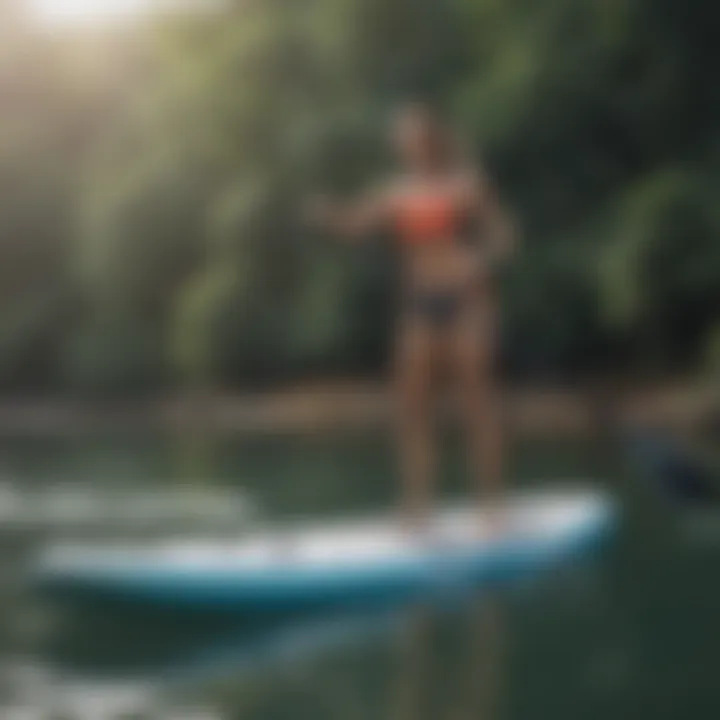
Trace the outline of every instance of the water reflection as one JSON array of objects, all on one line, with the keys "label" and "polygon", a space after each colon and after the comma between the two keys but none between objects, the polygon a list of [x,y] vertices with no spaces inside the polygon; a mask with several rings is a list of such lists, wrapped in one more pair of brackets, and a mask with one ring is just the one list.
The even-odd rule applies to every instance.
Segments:
[{"label": "water reflection", "polygon": [[113,719],[136,713],[160,718],[171,707],[173,719],[197,701],[205,708],[202,717],[225,717],[232,708],[216,700],[223,685],[239,690],[246,684],[263,676],[279,677],[311,662],[322,653],[365,643],[397,628],[397,617],[387,615],[292,619],[261,624],[250,622],[229,624],[179,616],[167,618],[139,613],[89,616],[79,613],[64,619],[45,640],[34,660],[23,663],[16,659],[4,668],[3,719],[12,708],[18,711],[23,708],[34,717],[45,717],[44,713],[64,713],[73,718]]},{"label": "water reflection", "polygon": [[[281,711],[307,709],[308,715],[319,720],[386,717],[390,720],[446,719],[451,720],[496,720],[499,669],[502,633],[499,601],[467,601],[461,610],[424,607],[361,615],[291,618],[258,624],[248,620],[242,623],[134,614],[65,617],[28,663],[15,661],[4,668],[3,719],[25,707],[28,718],[62,717],[110,720],[128,717],[184,718],[191,707],[198,718],[267,718]],[[459,637],[465,650],[446,652]]]},{"label": "water reflection", "polygon": [[248,494],[235,489],[205,488],[189,482],[168,487],[147,488],[125,481],[121,483],[104,482],[101,486],[91,481],[55,482],[42,486],[27,488],[22,482],[2,479],[0,483],[0,527],[5,535],[11,532],[30,536],[48,532],[55,538],[66,532],[74,536],[90,534],[105,536],[109,533],[135,537],[139,534],[156,534],[181,529],[185,531],[202,528],[211,528],[216,532],[226,530],[236,531],[247,527],[256,519],[258,511]]},{"label": "water reflection", "polygon": [[[449,678],[438,677],[433,666],[435,633],[443,628],[442,617],[426,608],[416,610],[408,626],[400,657],[399,671],[391,720],[419,720],[432,717],[438,720],[500,720],[500,699],[503,652],[503,617],[501,601],[496,598],[487,597],[469,603],[464,609],[464,617],[459,618],[464,649]],[[437,680],[445,681],[444,692],[437,694]],[[439,708],[433,708],[433,699],[439,695],[441,700]]]}]

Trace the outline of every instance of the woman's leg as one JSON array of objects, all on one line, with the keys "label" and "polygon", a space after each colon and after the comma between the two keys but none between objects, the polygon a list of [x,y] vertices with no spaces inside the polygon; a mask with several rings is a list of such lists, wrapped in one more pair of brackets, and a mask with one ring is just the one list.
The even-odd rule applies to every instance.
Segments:
[{"label": "woman's leg", "polygon": [[480,299],[475,307],[470,307],[458,321],[454,329],[454,368],[461,409],[463,414],[475,493],[478,503],[488,502],[493,503],[500,499],[502,491],[503,459],[503,442],[500,403],[495,377],[496,331],[497,324],[494,307],[490,300]]},{"label": "woman's leg", "polygon": [[395,361],[396,383],[398,403],[399,436],[403,509],[406,517],[412,525],[417,526],[425,522],[431,509],[433,485],[433,476],[435,469],[435,449],[432,414],[433,347],[434,343],[433,329],[421,321],[408,320],[400,331]]}]

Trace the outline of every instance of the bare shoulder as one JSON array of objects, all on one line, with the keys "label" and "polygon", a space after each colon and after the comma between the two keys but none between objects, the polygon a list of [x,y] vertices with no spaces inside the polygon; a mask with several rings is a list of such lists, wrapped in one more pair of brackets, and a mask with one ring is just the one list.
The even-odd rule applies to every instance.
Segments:
[{"label": "bare shoulder", "polygon": [[411,193],[413,188],[412,181],[409,177],[403,176],[396,176],[387,179],[377,187],[376,192],[377,204],[382,207],[388,213],[393,213],[399,204]]},{"label": "bare shoulder", "polygon": [[416,183],[409,175],[398,175],[386,180],[382,186],[381,191],[387,200],[392,201],[405,196],[412,191]]}]

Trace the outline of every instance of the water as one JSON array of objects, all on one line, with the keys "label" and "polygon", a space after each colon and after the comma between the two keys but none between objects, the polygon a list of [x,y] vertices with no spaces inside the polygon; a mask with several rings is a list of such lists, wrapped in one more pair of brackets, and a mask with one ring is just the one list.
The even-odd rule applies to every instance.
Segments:
[{"label": "water", "polygon": [[[624,520],[619,539],[600,559],[494,596],[461,599],[455,607],[415,607],[381,615],[285,618],[262,622],[122,608],[73,608],[62,614],[38,606],[23,594],[20,582],[24,559],[38,543],[54,540],[56,531],[3,534],[0,646],[0,717],[122,718],[311,720],[412,720],[661,719],[720,716],[720,620],[720,521],[708,514],[700,521],[665,510],[610,453],[587,442],[522,443],[515,455],[512,477],[515,485],[601,479],[623,500]],[[240,490],[267,518],[326,517],[384,508],[396,498],[392,447],[382,438],[369,436],[228,438],[190,437],[113,437],[13,438],[0,441],[0,479],[37,496],[69,483],[102,490],[127,485],[165,496],[182,488],[209,494]],[[443,472],[443,496],[453,498],[464,491],[462,455],[451,448]]]}]

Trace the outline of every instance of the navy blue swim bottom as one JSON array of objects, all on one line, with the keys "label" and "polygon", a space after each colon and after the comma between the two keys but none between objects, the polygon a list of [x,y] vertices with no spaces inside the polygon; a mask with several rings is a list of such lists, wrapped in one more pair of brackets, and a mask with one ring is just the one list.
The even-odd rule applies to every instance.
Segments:
[{"label": "navy blue swim bottom", "polygon": [[409,295],[406,306],[406,311],[410,314],[433,326],[440,327],[453,323],[459,316],[467,300],[467,293],[455,290],[417,290]]}]

